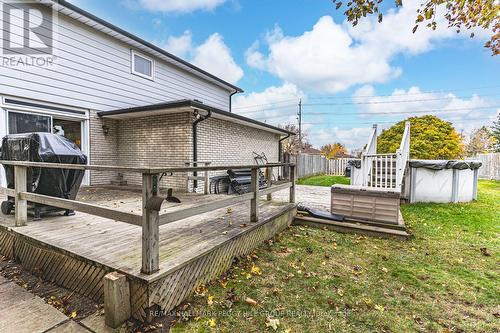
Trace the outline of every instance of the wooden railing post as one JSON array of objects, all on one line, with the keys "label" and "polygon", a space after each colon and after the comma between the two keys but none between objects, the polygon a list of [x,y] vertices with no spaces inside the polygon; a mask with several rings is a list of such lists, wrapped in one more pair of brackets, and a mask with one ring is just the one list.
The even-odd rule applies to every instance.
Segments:
[{"label": "wooden railing post", "polygon": [[[189,193],[189,171],[187,171],[186,174],[186,193]],[[190,162],[185,162],[185,165],[188,169],[190,166]]]},{"label": "wooden railing post", "polygon": [[251,222],[257,222],[259,213],[258,209],[259,209],[258,205],[259,197],[259,169],[255,167],[251,169],[251,190],[254,194],[253,199],[252,197],[250,207],[251,211],[250,218]]},{"label": "wooden railing post", "polygon": [[150,209],[147,204],[150,199],[158,194],[158,174],[149,174],[143,173],[142,176],[142,267],[141,271],[146,274],[151,274],[159,270],[159,211]]},{"label": "wooden railing post", "polygon": [[[272,185],[272,181],[273,171],[272,167],[268,167],[267,169],[266,167],[267,177],[268,187],[271,187]],[[267,195],[267,200],[270,201],[272,200],[272,194],[270,193],[268,194]]]},{"label": "wooden railing post", "polygon": [[290,180],[292,184],[290,188],[289,201],[291,203],[295,203],[295,176],[296,166],[294,165],[290,165]]},{"label": "wooden railing post", "polygon": [[[209,172],[206,170],[204,173],[204,193],[205,195],[209,194]],[[206,162],[205,165],[207,168],[210,164],[210,162]]]},{"label": "wooden railing post", "polygon": [[27,200],[21,198],[20,193],[23,192],[27,192],[27,167],[21,166],[14,166],[14,170],[15,204],[15,226],[27,226]]}]

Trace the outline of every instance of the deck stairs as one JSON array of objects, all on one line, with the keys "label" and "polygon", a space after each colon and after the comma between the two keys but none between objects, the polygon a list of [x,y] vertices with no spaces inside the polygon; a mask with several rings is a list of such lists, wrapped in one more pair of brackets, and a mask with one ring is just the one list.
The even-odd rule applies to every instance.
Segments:
[{"label": "deck stairs", "polygon": [[344,221],[336,221],[308,216],[297,216],[294,223],[307,226],[324,228],[338,231],[382,237],[390,237],[400,239],[408,239],[409,235],[406,230],[403,218],[400,212],[400,204],[405,192],[404,183],[409,159],[410,139],[410,123],[406,122],[404,132],[400,146],[394,153],[377,153],[377,126],[374,125],[367,145],[364,150],[361,157],[361,168],[362,176],[358,178],[359,183],[348,185],[332,185],[331,202],[331,213],[346,216]]}]

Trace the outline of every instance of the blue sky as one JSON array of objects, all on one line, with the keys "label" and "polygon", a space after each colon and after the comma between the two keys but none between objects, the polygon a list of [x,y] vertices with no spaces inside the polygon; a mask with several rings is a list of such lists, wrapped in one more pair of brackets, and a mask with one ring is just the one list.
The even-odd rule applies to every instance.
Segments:
[{"label": "blue sky", "polygon": [[355,29],[344,22],[344,17],[335,10],[330,0],[297,0],[293,1],[243,0],[72,0],[75,4],[243,88],[245,93],[234,98],[234,112],[277,125],[296,121],[297,104],[300,97],[303,101],[303,122],[311,143],[318,147],[326,143],[340,141],[352,149],[362,147],[366,140],[372,123],[378,123],[384,128],[411,115],[435,114],[454,123],[455,127],[466,134],[484,124],[488,125],[500,111],[500,58],[491,56],[490,51],[482,47],[488,35],[487,31],[475,31],[477,37],[471,40],[467,34],[457,34],[446,27],[444,22],[435,32],[420,27],[416,34],[411,34],[416,6],[408,0],[400,10],[385,8],[384,22],[380,25],[368,20]]}]

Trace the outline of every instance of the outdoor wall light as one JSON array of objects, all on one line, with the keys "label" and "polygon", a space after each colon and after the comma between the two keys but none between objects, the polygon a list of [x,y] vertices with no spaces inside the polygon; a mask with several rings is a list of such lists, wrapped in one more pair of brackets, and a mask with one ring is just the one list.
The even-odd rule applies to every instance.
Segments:
[{"label": "outdoor wall light", "polygon": [[102,127],[104,135],[108,135],[110,130],[110,127],[107,125],[103,125]]}]

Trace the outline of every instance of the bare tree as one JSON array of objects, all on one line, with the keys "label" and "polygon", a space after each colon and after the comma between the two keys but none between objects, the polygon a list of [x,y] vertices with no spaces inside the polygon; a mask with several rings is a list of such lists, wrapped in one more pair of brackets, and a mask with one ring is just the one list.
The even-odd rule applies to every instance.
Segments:
[{"label": "bare tree", "polygon": [[292,135],[287,139],[283,141],[283,152],[289,153],[293,155],[297,155],[302,149],[306,148],[311,147],[311,144],[309,143],[307,131],[302,130],[302,147],[300,147],[299,138],[298,134],[299,130],[297,125],[290,123],[283,125],[278,126],[292,133],[296,133],[298,135]]}]

